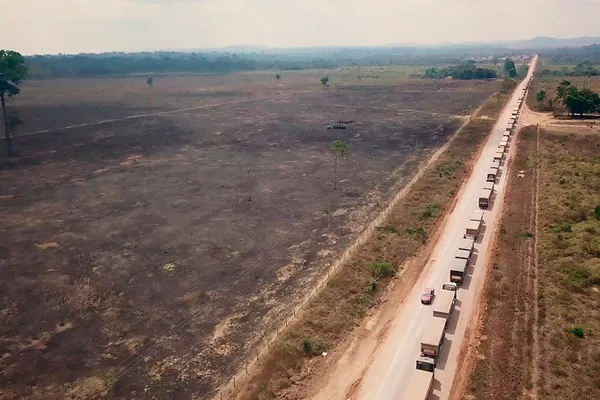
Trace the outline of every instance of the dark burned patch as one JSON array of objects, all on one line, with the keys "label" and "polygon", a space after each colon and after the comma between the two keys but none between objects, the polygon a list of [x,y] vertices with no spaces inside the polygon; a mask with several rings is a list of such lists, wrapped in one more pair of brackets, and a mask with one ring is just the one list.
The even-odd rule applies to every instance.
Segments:
[{"label": "dark burned patch", "polygon": [[[211,109],[120,122],[16,139],[22,160],[31,160],[0,171],[0,234],[3,238],[0,265],[2,271],[0,349],[1,390],[13,397],[44,398],[34,392],[33,385],[53,399],[71,392],[84,393],[109,383],[108,398],[125,399],[142,396],[161,398],[189,398],[193,394],[207,395],[236,370],[262,339],[261,335],[280,322],[292,302],[322,273],[323,265],[361,230],[372,211],[394,194],[392,188],[414,171],[418,159],[443,143],[460,122],[455,118],[424,113],[401,113],[395,109],[414,108],[464,114],[487,96],[486,90],[456,97],[443,107],[434,96],[406,95],[400,91],[344,92],[333,90],[323,95],[322,90],[273,100],[225,105]],[[334,139],[347,141],[353,156],[338,163],[338,191],[332,192],[333,160],[327,146]],[[356,120],[344,130],[328,131],[322,127],[337,120]],[[327,230],[329,195],[332,203],[332,229]],[[353,101],[351,108],[333,106]],[[416,98],[420,105],[401,103]]]}]

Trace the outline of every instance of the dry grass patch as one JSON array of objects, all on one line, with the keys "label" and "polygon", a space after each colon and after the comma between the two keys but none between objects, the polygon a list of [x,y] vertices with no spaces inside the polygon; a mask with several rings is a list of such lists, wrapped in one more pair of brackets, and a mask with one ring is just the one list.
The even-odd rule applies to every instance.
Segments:
[{"label": "dry grass patch", "polygon": [[[468,393],[476,399],[518,399],[525,388],[531,388],[531,365],[533,306],[532,302],[533,284],[530,268],[533,268],[532,259],[534,223],[534,206],[532,202],[535,188],[536,150],[536,126],[530,126],[520,132],[517,144],[517,151],[509,178],[505,204],[499,234],[491,261],[491,268],[484,294],[486,301],[486,313],[483,319],[483,328],[477,352],[478,356],[469,382]],[[521,171],[525,177],[518,177]]]},{"label": "dry grass patch", "polygon": [[544,374],[542,397],[550,399],[579,398],[592,399],[600,398],[600,217],[600,144],[600,137],[593,135],[581,136],[544,131],[542,135],[539,206],[539,240],[538,244],[540,284],[540,322],[543,332],[541,340],[544,362],[542,366]]},{"label": "dry grass patch", "polygon": [[[463,180],[470,171],[472,159],[488,135],[508,97],[504,94],[499,102],[494,95],[477,115],[494,118],[473,118],[450,143],[447,149],[414,185],[403,199],[393,209],[388,219],[364,245],[358,249],[351,261],[342,266],[325,287],[305,308],[305,313],[287,330],[281,334],[269,353],[259,366],[259,370],[238,398],[257,400],[271,399],[280,396],[291,386],[296,384],[307,372],[307,359],[334,346],[359,324],[368,308],[378,299],[381,287],[387,285],[390,278],[403,263],[423,246],[450,205]],[[381,271],[375,263],[386,263],[395,269],[380,276],[374,271]]]}]

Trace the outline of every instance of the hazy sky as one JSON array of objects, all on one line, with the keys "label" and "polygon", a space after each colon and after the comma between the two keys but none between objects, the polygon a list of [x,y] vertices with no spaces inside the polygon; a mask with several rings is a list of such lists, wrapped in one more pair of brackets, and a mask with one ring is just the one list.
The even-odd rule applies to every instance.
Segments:
[{"label": "hazy sky", "polygon": [[0,0],[3,20],[0,26],[0,48],[13,49],[25,54],[185,49],[247,44],[281,47],[328,45],[372,45],[408,42],[427,43],[523,39],[538,36],[572,37],[583,36],[600,36],[600,0],[315,0]]}]

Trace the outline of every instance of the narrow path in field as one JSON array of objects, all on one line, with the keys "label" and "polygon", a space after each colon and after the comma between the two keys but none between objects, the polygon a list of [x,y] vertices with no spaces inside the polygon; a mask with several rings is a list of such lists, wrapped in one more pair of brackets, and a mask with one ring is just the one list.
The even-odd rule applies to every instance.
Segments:
[{"label": "narrow path in field", "polygon": [[58,128],[41,130],[16,135],[15,137],[19,137],[63,131],[71,129],[94,126],[123,121],[163,115],[167,115],[191,111],[214,108],[223,106],[239,104],[268,100],[278,98],[282,98],[299,94],[310,93],[313,91],[298,91],[289,93],[249,99],[238,100],[192,107],[148,113],[131,115],[129,116],[103,120],[86,123],[70,125]]}]

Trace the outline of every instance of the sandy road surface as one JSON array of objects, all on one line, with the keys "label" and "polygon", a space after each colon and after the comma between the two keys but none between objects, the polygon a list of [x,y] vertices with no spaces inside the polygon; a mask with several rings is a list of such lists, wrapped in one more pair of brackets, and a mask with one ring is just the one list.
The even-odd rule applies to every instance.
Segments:
[{"label": "sandy road surface", "polygon": [[[419,304],[423,287],[433,287],[439,291],[443,283],[449,280],[448,262],[453,259],[472,211],[478,208],[478,195],[486,178],[488,168],[510,118],[511,112],[525,83],[533,73],[534,68],[530,67],[528,78],[518,85],[512,97],[500,116],[474,167],[473,172],[464,187],[453,211],[447,220],[440,238],[423,273],[413,288],[406,302],[399,308],[395,318],[390,322],[385,340],[370,357],[370,364],[355,363],[344,367],[344,384],[340,385],[335,376],[315,398],[322,399],[396,400],[401,399],[420,352],[420,336],[432,315],[432,307]],[[483,227],[475,245],[475,251],[470,261],[465,281],[458,294],[458,300],[446,332],[446,338],[435,374],[434,390],[429,400],[447,399],[453,382],[462,342],[475,301],[484,286],[485,262],[489,259],[490,240],[499,216],[500,200],[504,195],[507,178],[505,169],[513,150],[509,150],[496,183],[490,207],[485,213]],[[513,133],[510,144],[511,149],[515,142]],[[348,375],[348,368],[354,371]],[[349,375],[353,375],[352,379],[348,380]],[[531,65],[535,66],[535,59]]]}]

